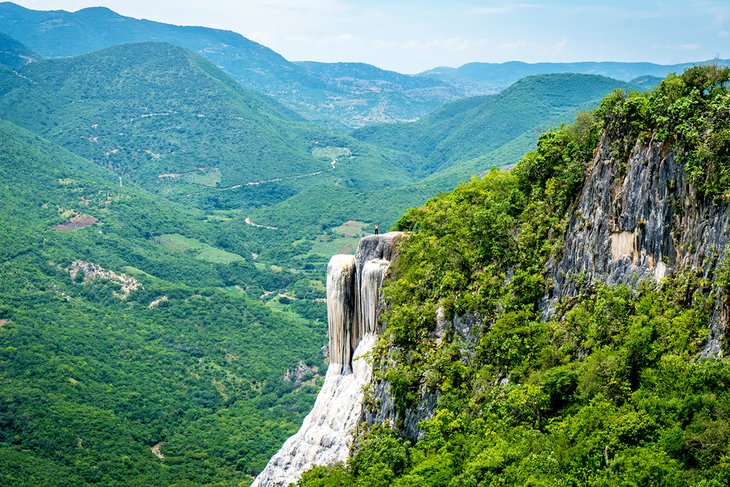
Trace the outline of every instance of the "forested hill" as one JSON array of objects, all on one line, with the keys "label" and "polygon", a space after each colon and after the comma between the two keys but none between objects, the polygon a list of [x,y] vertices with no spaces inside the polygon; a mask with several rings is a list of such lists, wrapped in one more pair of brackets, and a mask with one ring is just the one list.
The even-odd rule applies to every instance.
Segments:
[{"label": "forested hill", "polygon": [[566,485],[623,485],[722,486],[730,484],[730,366],[728,343],[730,288],[730,69],[708,66],[669,77],[651,94],[612,92],[595,112],[582,114],[575,123],[543,134],[532,151],[510,171],[493,171],[406,213],[395,228],[409,232],[384,290],[383,334],[374,354],[376,377],[366,389],[365,412],[371,425],[359,432],[349,464],[315,468],[303,476],[300,486],[353,485]]},{"label": "forested hill", "polygon": [[327,165],[313,159],[310,148],[312,131],[307,126],[295,124],[302,119],[271,99],[241,86],[207,60],[187,50],[166,43],[143,43],[119,46],[74,58],[47,60],[27,65],[17,71],[19,75],[6,71],[0,73],[0,116],[50,138],[78,153],[126,176],[133,177],[148,187],[155,185],[162,173],[183,173],[201,166],[201,161],[216,160],[223,185],[270,178],[285,170],[294,173],[322,169]]},{"label": "forested hill", "polygon": [[[360,228],[371,223],[376,204],[362,210],[362,200],[378,188],[397,187],[415,180],[409,172],[417,163],[413,157],[401,152],[376,147],[313,125],[270,98],[243,87],[209,61],[185,49],[164,43],[146,43],[117,46],[79,57],[39,61],[14,70],[0,68],[0,115],[90,160],[165,197],[210,212],[226,212],[219,224],[230,225],[230,232],[237,235],[249,216],[255,222],[261,210],[294,198],[292,211],[273,211],[278,221],[261,214],[260,225],[284,228],[280,231],[258,229],[266,247],[255,252],[272,251],[272,238],[288,246],[302,234],[309,234],[357,220]],[[400,198],[397,214],[418,201],[403,193]],[[380,221],[393,223],[396,214],[389,214]],[[337,192],[336,199],[324,196]]]},{"label": "forested hill", "polygon": [[87,8],[74,12],[59,10],[45,11],[31,10],[10,2],[1,2],[0,7],[0,31],[26,44],[45,57],[69,57],[88,53],[117,45],[152,41],[167,42],[195,51],[206,51],[212,61],[230,67],[229,71],[246,78],[251,84],[261,87],[283,82],[294,75],[300,83],[317,85],[316,80],[308,79],[302,71],[275,52],[234,32],[200,27],[179,26],[122,16],[104,7]]},{"label": "forested hill", "polygon": [[599,76],[575,74],[553,74],[528,77],[517,82],[498,95],[468,98],[447,104],[415,123],[391,125],[376,125],[357,130],[353,135],[358,139],[383,146],[395,148],[417,155],[423,159],[422,170],[429,174],[489,153],[520,137],[522,144],[516,144],[509,153],[500,153],[502,165],[514,163],[528,150],[534,147],[534,140],[542,131],[573,118],[578,110],[594,108],[605,95],[617,88],[626,89],[631,85],[612,79]]},{"label": "forested hill", "polygon": [[[318,274],[277,269],[255,262],[243,248],[233,252],[219,246],[231,237],[201,217],[200,212],[175,205],[125,181],[122,188],[114,174],[8,122],[0,121],[0,351],[0,485],[151,485],[183,483],[236,485],[252,478],[288,435],[294,431],[316,394],[316,373],[323,365],[324,328],[314,296],[295,295],[291,285],[301,278],[306,284]],[[259,296],[285,294],[287,288],[305,318],[267,305]]]},{"label": "forested hill", "polygon": [[[369,65],[368,74],[353,84],[341,84],[329,77],[320,75],[317,69],[309,69],[289,61],[274,51],[234,32],[202,27],[180,26],[122,16],[106,8],[97,7],[71,12],[61,10],[47,11],[30,10],[10,2],[2,2],[0,6],[0,31],[31,47],[44,57],[66,57],[80,55],[123,44],[146,42],[167,42],[196,52],[223,69],[244,86],[274,96],[281,102],[313,118],[323,119],[336,126],[359,126],[374,122],[405,120],[416,118],[459,96],[458,92],[442,81],[400,75],[401,83],[384,86],[384,82],[391,82],[389,73]],[[407,79],[413,80],[409,84],[417,85],[419,89],[410,88],[401,82]]]},{"label": "forested hill", "polygon": [[342,130],[374,124],[418,119],[447,102],[465,97],[498,93],[523,77],[532,75],[558,73],[576,73],[601,75],[627,81],[643,76],[664,76],[670,72],[680,72],[693,63],[663,67],[649,63],[542,63],[532,64],[513,62],[499,64],[473,63],[457,68],[436,68],[417,76],[395,73],[360,63],[297,63],[289,61],[274,51],[234,32],[197,26],[180,26],[123,16],[103,7],[86,8],[73,13],[61,10],[45,11],[32,10],[10,2],[0,2],[0,31],[28,46],[43,57],[71,57],[122,44],[146,42],[167,42],[193,51],[207,58],[245,86],[275,97],[280,102],[311,119],[315,119]]},{"label": "forested hill", "polygon": [[5,35],[0,32],[0,66],[6,66],[13,68],[23,66],[38,59],[38,55],[26,46],[12,38]]}]

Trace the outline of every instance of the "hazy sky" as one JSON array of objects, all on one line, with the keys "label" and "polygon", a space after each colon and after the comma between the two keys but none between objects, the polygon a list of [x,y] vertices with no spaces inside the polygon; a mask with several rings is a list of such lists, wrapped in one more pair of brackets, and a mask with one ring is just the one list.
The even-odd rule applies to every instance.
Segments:
[{"label": "hazy sky", "polygon": [[440,0],[16,0],[20,5],[37,10],[61,9],[74,11],[84,7],[103,5],[123,15],[185,25],[200,25],[232,30],[272,48],[290,60],[360,61],[410,74],[437,66],[457,66],[471,61],[496,62],[519,60],[530,62],[547,61],[650,61],[666,64],[730,56],[730,0],[657,0],[573,1],[563,0],[511,2],[507,1],[467,0],[452,2]]}]

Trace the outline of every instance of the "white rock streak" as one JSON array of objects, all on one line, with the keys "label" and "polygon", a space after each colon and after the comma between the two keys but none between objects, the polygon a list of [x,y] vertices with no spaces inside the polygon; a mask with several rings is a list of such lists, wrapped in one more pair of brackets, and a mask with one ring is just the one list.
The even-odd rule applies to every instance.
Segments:
[{"label": "white rock streak", "polygon": [[299,431],[287,440],[279,451],[269,462],[266,468],[253,483],[252,487],[286,486],[298,480],[303,472],[315,465],[323,465],[344,462],[348,459],[354,432],[362,416],[363,388],[372,378],[372,367],[365,358],[372,349],[376,339],[375,334],[369,334],[360,341],[352,363],[352,373],[340,374],[339,367],[329,367],[324,384],[317,397],[314,407],[306,417]]},{"label": "white rock streak", "polygon": [[377,340],[379,290],[391,262],[380,257],[392,257],[394,243],[400,235],[395,233],[363,238],[357,256],[336,255],[331,258],[327,271],[327,290],[330,363],[323,386],[311,411],[296,434],[289,438],[253,483],[251,487],[275,487],[286,486],[299,480],[303,472],[315,465],[326,465],[346,461],[350,452],[355,431],[363,418],[364,387],[372,380],[372,365],[368,358]]},{"label": "white rock streak", "polygon": [[356,261],[354,256],[346,255],[335,255],[330,260],[327,271],[327,299],[330,369],[337,368],[339,373],[349,372],[351,368],[352,357],[350,345],[355,339],[353,332],[353,326],[356,320],[355,315],[356,308],[355,297]]},{"label": "white rock streak", "polygon": [[390,263],[389,261],[382,259],[375,259],[365,263],[363,267],[361,281],[359,288],[360,292],[360,296],[359,303],[360,307],[358,319],[359,336],[363,336],[369,333],[377,333],[377,308],[379,300],[379,291]]}]

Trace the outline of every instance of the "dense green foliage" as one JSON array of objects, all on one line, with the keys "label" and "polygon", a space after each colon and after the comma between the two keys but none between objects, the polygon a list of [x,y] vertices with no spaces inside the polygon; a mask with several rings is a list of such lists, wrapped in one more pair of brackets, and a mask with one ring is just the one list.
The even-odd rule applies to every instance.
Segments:
[{"label": "dense green foliage", "polygon": [[202,167],[221,172],[220,187],[276,177],[286,170],[293,174],[311,172],[326,168],[326,163],[312,159],[309,139],[313,137],[307,127],[295,125],[296,116],[272,100],[242,87],[211,63],[186,50],[162,42],[112,48],[77,58],[42,61],[25,66],[18,71],[23,77],[5,71],[0,79],[0,113],[4,118],[53,140],[81,155],[126,176],[134,177],[148,187],[157,189],[161,183],[159,175],[163,173],[188,173]]},{"label": "dense green foliage", "polygon": [[[489,485],[686,485],[721,486],[730,483],[730,360],[697,358],[708,334],[707,324],[715,306],[715,282],[724,287],[728,276],[676,275],[657,285],[649,281],[636,286],[587,285],[582,295],[561,301],[546,320],[539,305],[547,287],[546,264],[560,247],[567,220],[601,133],[635,129],[614,118],[617,106],[631,107],[635,100],[649,100],[652,96],[615,94],[607,99],[597,116],[582,113],[574,124],[543,134],[536,147],[510,172],[491,172],[404,214],[397,228],[410,231],[386,288],[386,331],[376,351],[377,374],[389,382],[400,414],[417,404],[424,389],[439,393],[435,416],[420,423],[425,436],[413,445],[400,439],[390,428],[375,427],[361,437],[349,465],[310,470],[299,485],[451,485],[466,486]],[[698,98],[709,101],[691,114],[692,120],[705,120],[717,110],[711,101],[721,99],[714,67],[683,75],[683,84],[699,80],[703,95],[687,88],[667,106],[680,106]],[[475,312],[482,324],[468,331],[437,325],[437,313],[449,318]],[[680,83],[672,76],[659,87],[656,97]],[[643,126],[631,136],[642,137]]]},{"label": "dense green foliage", "polygon": [[[310,407],[317,387],[312,375],[324,365],[320,350],[325,331],[320,287],[306,285],[320,272],[276,270],[215,247],[222,236],[216,224],[129,184],[119,189],[116,175],[6,122],[0,122],[0,275],[0,452],[0,485],[152,485],[179,483],[237,485],[259,471],[284,439],[293,432]],[[120,281],[70,273],[74,261],[90,262],[137,280],[142,285],[122,298]],[[260,302],[260,295],[291,294],[306,321],[275,300]],[[53,227],[80,215],[93,216],[97,221],[66,232]],[[313,372],[301,382],[284,379],[285,373],[303,360]],[[164,459],[156,458],[150,448],[159,443]]]},{"label": "dense green foliage", "polygon": [[[423,165],[426,155],[403,153],[418,137],[383,148],[314,126],[273,100],[243,88],[212,63],[191,52],[161,42],[117,47],[76,58],[49,60],[0,70],[0,116],[14,123],[0,121],[0,429],[0,484],[245,484],[299,422],[311,404],[324,363],[320,348],[325,341],[323,268],[330,254],[346,251],[377,222],[386,227],[409,207],[491,164],[484,154],[518,159],[543,123],[555,123],[619,84],[607,79],[557,76],[525,80],[502,98],[466,100],[434,114],[453,135],[427,150],[440,162]],[[728,146],[707,127],[725,127],[723,74],[707,83],[689,78],[663,87],[678,115],[697,117],[684,128],[663,119],[650,126],[644,117],[661,113],[633,100],[651,100],[636,94],[605,103],[599,124],[584,114],[575,125],[546,133],[512,173],[493,172],[406,214],[397,226],[413,232],[387,293],[392,305],[380,358],[401,409],[413,404],[424,386],[441,392],[440,414],[425,426],[428,440],[411,447],[386,428],[370,431],[350,466],[312,471],[311,480],[326,483],[443,483],[516,469],[515,483],[526,483],[524,473],[609,482],[643,462],[681,470],[681,480],[695,481],[701,467],[721,482],[727,401],[712,388],[726,376],[724,366],[689,363],[686,356],[702,341],[701,319],[707,312],[705,283],[695,280],[664,290],[601,289],[560,311],[561,321],[540,322],[536,305],[544,292],[543,264],[559,245],[566,216],[602,126],[611,130],[612,116],[627,108],[634,138],[661,125],[681,134],[691,174],[703,188],[724,187],[725,169],[707,167]],[[447,316],[475,311],[489,318],[482,337],[453,337],[437,347],[431,335],[439,306]],[[649,425],[627,444],[623,435],[582,438],[584,424],[624,425],[630,412]],[[327,66],[331,84],[352,70],[406,84],[410,81],[363,66]],[[547,445],[563,444],[555,470],[543,469]],[[114,23],[120,19],[106,10],[79,11],[79,15]],[[664,382],[671,373],[681,378],[674,390]],[[77,269],[92,262],[101,277]],[[140,285],[125,292],[119,277]],[[308,371],[292,380],[291,369]]]},{"label": "dense green foliage", "polygon": [[[43,61],[23,67],[18,74],[0,70],[0,115],[122,175],[167,198],[225,217],[220,224],[236,235],[248,216],[253,222],[282,228],[281,232],[258,231],[264,243],[254,252],[261,254],[270,251],[272,239],[280,243],[277,248],[286,247],[303,236],[318,235],[351,219],[390,226],[407,207],[426,201],[403,190],[386,216],[377,214],[378,190],[413,183],[416,159],[395,150],[377,148],[311,125],[269,98],[243,88],[208,61],[186,50],[162,42],[121,46],[76,58]],[[332,209],[321,207],[327,192],[337,192]],[[374,201],[366,211],[362,202],[369,197]]]},{"label": "dense green foliage", "polygon": [[730,111],[730,68],[713,66],[691,68],[680,75],[672,75],[662,82],[656,90],[645,94],[616,92],[605,100],[599,110],[610,132],[619,136],[616,140],[616,149],[619,155],[626,157],[631,141],[637,137],[654,135],[655,139],[667,141],[685,166],[691,181],[702,194],[709,197],[730,200]]},{"label": "dense green foliage", "polygon": [[[424,166],[424,158],[393,148],[376,147],[305,123],[276,102],[243,88],[216,67],[193,53],[161,42],[121,46],[80,57],[44,61],[23,67],[18,74],[0,70],[0,115],[122,175],[164,197],[201,210],[220,228],[216,245],[236,254],[256,253],[262,259],[281,266],[322,265],[331,253],[343,250],[357,238],[342,239],[334,230],[347,221],[363,221],[369,230],[376,221],[383,227],[391,226],[407,208],[424,203],[426,199],[495,164],[498,159],[478,159],[440,171]],[[592,99],[618,85],[602,78],[547,77],[528,80],[496,102],[486,123],[483,117],[464,125],[461,135],[440,144],[445,151],[455,154],[466,136],[469,140],[468,157],[498,148],[500,161],[518,159],[533,142],[532,132],[544,123],[558,122],[585,99]],[[475,101],[469,101],[440,112],[450,122],[469,120],[457,112]],[[505,128],[485,138],[478,136],[486,125]],[[315,238],[343,244],[328,246],[326,252],[312,242]],[[277,229],[247,228],[246,219],[254,223]]]}]

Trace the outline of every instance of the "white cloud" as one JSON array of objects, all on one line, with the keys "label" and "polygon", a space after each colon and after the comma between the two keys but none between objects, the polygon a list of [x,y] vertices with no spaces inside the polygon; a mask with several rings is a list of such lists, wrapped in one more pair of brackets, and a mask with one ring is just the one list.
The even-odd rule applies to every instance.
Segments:
[{"label": "white cloud", "polygon": [[424,41],[422,40],[410,40],[403,43],[401,47],[408,50],[419,49],[442,49],[458,51],[469,49],[475,46],[475,42],[458,36],[448,38],[437,38]]}]

